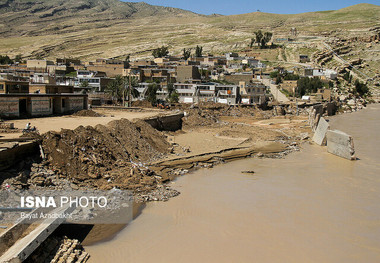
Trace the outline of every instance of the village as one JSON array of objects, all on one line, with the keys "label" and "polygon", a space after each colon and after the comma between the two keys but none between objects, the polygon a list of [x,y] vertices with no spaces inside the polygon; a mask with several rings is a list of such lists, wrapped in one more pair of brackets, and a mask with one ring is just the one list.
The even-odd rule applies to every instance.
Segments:
[{"label": "village", "polygon": [[[304,143],[327,146],[328,152],[349,160],[356,160],[352,137],[340,131],[331,131],[327,118],[340,113],[355,112],[378,100],[352,66],[337,70],[324,67],[318,63],[324,54],[311,58],[307,55],[300,55],[297,68],[286,65],[274,66],[251,55],[253,50],[231,52],[221,55],[203,54],[202,46],[196,46],[194,55],[191,49],[184,49],[181,55],[169,55],[168,47],[163,46],[153,50],[151,59],[110,58],[83,62],[77,59],[58,58],[54,61],[43,59],[26,59],[1,57],[4,63],[0,67],[0,165],[2,188],[6,190],[69,191],[92,189],[111,191],[117,189],[130,191],[136,204],[157,201],[167,201],[181,193],[169,185],[178,177],[199,169],[208,169],[220,164],[248,157],[280,159],[293,152],[299,151]],[[96,212],[87,209],[83,216],[96,226],[86,237],[80,238],[66,229],[59,218],[51,224],[25,223],[4,223],[0,232],[5,245],[0,248],[5,258],[13,257],[32,260],[65,258],[77,262],[86,262],[90,256],[81,246],[98,242],[120,231],[120,226],[99,226],[90,220],[96,217]],[[64,238],[40,234],[48,231],[66,231],[72,238]],[[29,248],[20,247],[19,241],[26,242]],[[255,174],[250,169],[240,173]],[[6,214],[0,214],[1,218],[10,220]],[[74,220],[71,225],[82,225]],[[33,220],[26,214],[24,220]]]},{"label": "village", "polygon": [[[299,101],[331,101],[333,94],[336,98],[340,95],[334,83],[338,81],[339,74],[333,70],[316,67],[305,64],[303,72],[296,72],[279,67],[270,67],[254,57],[247,56],[244,52],[236,53],[227,53],[223,56],[203,55],[201,47],[197,46],[195,54],[191,54],[191,50],[184,49],[184,54],[170,57],[167,47],[163,46],[152,52],[156,58],[130,61],[128,56],[126,60],[110,59],[98,59],[92,62],[82,62],[76,59],[58,58],[54,61],[33,59],[0,66],[0,118],[17,118],[49,116],[60,114],[70,114],[93,106],[114,105],[129,107],[145,100],[156,106],[164,108],[171,103],[182,103],[191,104],[205,102],[219,103],[229,105],[262,106],[271,101],[295,102],[297,97]],[[301,78],[318,79],[314,84],[307,83],[298,89]],[[307,55],[301,55],[300,62],[311,62]]]}]

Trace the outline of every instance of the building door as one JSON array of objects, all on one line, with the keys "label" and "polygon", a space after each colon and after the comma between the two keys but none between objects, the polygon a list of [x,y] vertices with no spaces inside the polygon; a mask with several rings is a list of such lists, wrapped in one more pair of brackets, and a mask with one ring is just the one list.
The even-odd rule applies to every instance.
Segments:
[{"label": "building door", "polygon": [[20,117],[27,117],[27,99],[20,99],[19,102],[19,113]]},{"label": "building door", "polygon": [[57,98],[53,98],[53,114],[60,114],[62,113],[61,102],[61,98],[59,97]]}]

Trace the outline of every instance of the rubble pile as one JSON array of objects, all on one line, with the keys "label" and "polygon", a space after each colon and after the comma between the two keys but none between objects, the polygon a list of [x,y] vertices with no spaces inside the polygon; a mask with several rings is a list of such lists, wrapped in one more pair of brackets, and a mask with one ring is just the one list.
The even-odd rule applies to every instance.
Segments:
[{"label": "rubble pile", "polygon": [[157,175],[147,167],[144,163],[160,159],[169,152],[169,144],[164,135],[143,121],[132,122],[124,119],[110,122],[107,126],[101,125],[94,127],[85,127],[81,126],[74,130],[61,130],[61,132],[49,132],[42,135],[40,139],[45,160],[41,161],[36,159],[24,161],[12,170],[8,171],[9,175],[5,176],[2,183],[11,185],[17,189],[25,189],[43,187],[53,189],[78,188],[87,187],[108,190],[115,187],[120,189],[131,190],[136,194],[149,192],[166,179]]},{"label": "rubble pile", "polygon": [[72,115],[72,116],[85,117],[104,117],[104,115],[98,113],[92,110],[82,110],[77,112],[73,114]]},{"label": "rubble pile", "polygon": [[138,202],[158,201],[167,201],[171,198],[179,195],[181,193],[180,192],[167,186],[163,185],[159,185],[156,189],[146,194],[142,194],[135,197],[135,201]]},{"label": "rubble pile", "polygon": [[187,116],[183,118],[183,125],[186,129],[187,128],[198,126],[210,126],[218,122],[218,118],[219,117],[214,114],[214,110],[205,110],[197,108],[193,108],[195,109],[189,109],[187,112],[186,110]]},{"label": "rubble pile", "polygon": [[149,101],[145,100],[136,100],[138,101],[133,101],[132,103],[132,107],[148,108],[152,108],[153,107],[151,103]]},{"label": "rubble pile", "polygon": [[[101,125],[94,127],[85,127],[81,126],[74,130],[63,130],[59,133],[55,132],[49,132],[43,135],[42,146],[47,159],[48,167],[60,178],[68,179],[73,183],[79,186],[93,186],[102,189],[109,189],[115,186],[122,189],[141,190],[148,190],[156,184],[158,178],[154,177],[154,173],[147,168],[142,162],[146,162],[161,158],[169,151],[169,146],[164,135],[144,122],[140,121],[133,123],[125,119],[110,122],[107,126]],[[49,179],[49,177],[44,177],[38,176],[36,183],[42,183],[43,178]]]},{"label": "rubble pile", "polygon": [[198,105],[186,110],[187,115],[184,119],[184,124],[185,128],[197,126],[209,126],[219,122],[219,118],[222,116],[241,117],[251,117],[255,119],[268,119],[273,116],[272,112],[268,111],[263,111],[259,109],[253,107],[235,106],[231,106],[223,104],[213,103],[208,104],[202,104]]},{"label": "rubble pile", "polygon": [[355,112],[362,109],[367,106],[367,102],[365,99],[361,98],[356,98],[351,94],[347,94],[349,95],[340,95],[338,98],[340,102],[340,106],[341,112],[346,113]]},{"label": "rubble pile", "polygon": [[83,263],[87,262],[90,256],[84,249],[78,240],[74,239],[70,239],[66,237],[62,238],[53,237],[49,237],[37,250],[24,261],[25,263],[40,262],[61,263],[65,262],[76,263]]}]

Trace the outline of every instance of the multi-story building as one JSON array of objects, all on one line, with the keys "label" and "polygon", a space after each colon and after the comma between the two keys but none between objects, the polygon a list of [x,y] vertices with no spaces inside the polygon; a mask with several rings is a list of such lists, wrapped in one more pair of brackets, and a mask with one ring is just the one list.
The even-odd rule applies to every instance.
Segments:
[{"label": "multi-story building", "polygon": [[241,104],[246,105],[259,105],[263,104],[266,100],[266,87],[262,82],[253,80],[255,81],[253,81],[247,82],[249,83],[243,81],[239,83],[240,90]]}]

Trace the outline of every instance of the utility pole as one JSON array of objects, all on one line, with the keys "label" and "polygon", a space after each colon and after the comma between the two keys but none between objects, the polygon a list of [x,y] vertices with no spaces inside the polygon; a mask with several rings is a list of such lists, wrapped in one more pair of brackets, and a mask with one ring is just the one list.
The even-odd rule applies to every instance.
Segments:
[{"label": "utility pole", "polygon": [[131,72],[129,72],[129,82],[128,97],[128,107],[131,107],[132,106],[131,93],[132,88],[131,81]]}]

